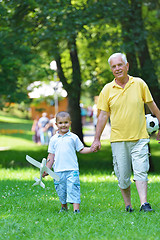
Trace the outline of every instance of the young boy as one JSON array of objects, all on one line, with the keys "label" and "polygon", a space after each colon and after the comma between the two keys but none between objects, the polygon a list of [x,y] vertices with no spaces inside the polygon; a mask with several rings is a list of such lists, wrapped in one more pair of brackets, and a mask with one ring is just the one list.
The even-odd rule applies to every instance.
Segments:
[{"label": "young boy", "polygon": [[[48,160],[47,165],[50,169],[53,166],[55,173],[60,176],[60,181],[54,181],[56,191],[59,197],[61,204],[61,208],[60,212],[66,211],[68,210],[67,203],[73,204],[74,213],[78,213],[80,212],[79,208],[80,204],[80,191],[79,170],[78,161],[76,151],[85,154],[92,152],[90,147],[84,147],[83,143],[82,143],[77,135],[69,131],[71,124],[70,114],[64,111],[57,113],[56,118],[56,123],[58,130],[56,134],[52,137],[49,143],[48,151],[49,153],[47,159]],[[43,178],[47,175],[44,171]]]}]

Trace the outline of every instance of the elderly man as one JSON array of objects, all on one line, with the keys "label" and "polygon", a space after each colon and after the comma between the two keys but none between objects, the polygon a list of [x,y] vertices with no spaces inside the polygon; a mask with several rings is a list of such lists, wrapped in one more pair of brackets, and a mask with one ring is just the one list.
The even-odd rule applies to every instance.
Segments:
[{"label": "elderly man", "polygon": [[[125,55],[121,53],[112,54],[108,60],[112,72],[115,77],[113,81],[105,85],[100,94],[97,107],[100,111],[97,124],[95,136],[92,146],[92,150],[95,151],[99,150],[101,146],[100,139],[102,133],[109,116],[111,121],[111,137],[110,137],[113,159],[114,170],[118,180],[118,184],[120,188],[125,204],[126,211],[131,212],[133,211],[131,203],[130,179],[131,175],[131,165],[133,169],[134,181],[135,181],[141,204],[140,211],[148,212],[153,211],[150,204],[147,201],[147,181],[148,183],[147,173],[149,169],[149,152],[148,150],[149,136],[146,129],[146,125],[144,104],[147,104],[151,112],[157,117],[160,123],[160,112],[152,97],[147,85],[142,79],[128,75],[129,63],[128,63]],[[160,130],[157,136],[158,141],[160,139]]]}]

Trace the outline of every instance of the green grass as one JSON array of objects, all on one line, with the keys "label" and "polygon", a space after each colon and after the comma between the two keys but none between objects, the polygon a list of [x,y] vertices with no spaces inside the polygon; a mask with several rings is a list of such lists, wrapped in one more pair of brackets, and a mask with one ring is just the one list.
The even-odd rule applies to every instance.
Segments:
[{"label": "green grass", "polygon": [[0,169],[0,179],[1,183],[0,188],[0,231],[1,239],[49,239],[106,239],[159,239],[160,233],[159,225],[160,213],[159,203],[160,201],[159,191],[160,177],[157,175],[150,176],[149,190],[148,188],[149,199],[152,203],[152,207],[156,209],[156,213],[139,213],[139,202],[134,183],[132,187],[132,201],[136,211],[130,214],[124,211],[124,204],[114,175],[104,174],[99,173],[95,174],[81,174],[81,213],[77,215],[73,214],[72,204],[70,207],[68,213],[59,214],[60,204],[54,189],[53,181],[48,176],[44,181],[47,188],[43,189],[38,186],[32,187],[34,175],[38,177],[39,173],[37,169],[31,169],[26,168],[22,169]]},{"label": "green grass", "polygon": [[156,211],[153,213],[139,213],[140,204],[138,195],[134,182],[131,187],[132,191],[132,203],[135,210],[133,213],[125,213],[124,204],[115,176],[113,173],[111,149],[108,141],[102,141],[102,150],[97,153],[87,154],[89,155],[78,154],[80,169],[81,193],[81,213],[77,215],[73,214],[72,204],[69,207],[69,211],[63,214],[59,214],[60,204],[57,195],[55,191],[53,182],[50,176],[43,180],[47,188],[43,189],[39,186],[31,187],[34,182],[34,177],[39,175],[38,169],[30,165],[25,159],[25,155],[27,154],[40,161],[42,158],[47,156],[47,146],[37,146],[32,140],[32,135],[31,130],[32,121],[5,116],[0,114],[0,129],[22,129],[24,133],[0,134],[1,151],[3,146],[4,148],[0,153],[0,233],[1,239],[16,240],[14,239],[32,240],[43,239],[47,240],[58,239],[62,240],[79,239],[85,240],[88,239],[134,239],[142,240],[145,239],[151,240],[160,239],[160,230],[159,226],[160,212],[160,197],[159,193],[160,177],[160,164],[159,160],[160,152],[160,145],[152,138],[151,143],[152,160],[156,171],[149,174],[148,196],[148,200]]}]

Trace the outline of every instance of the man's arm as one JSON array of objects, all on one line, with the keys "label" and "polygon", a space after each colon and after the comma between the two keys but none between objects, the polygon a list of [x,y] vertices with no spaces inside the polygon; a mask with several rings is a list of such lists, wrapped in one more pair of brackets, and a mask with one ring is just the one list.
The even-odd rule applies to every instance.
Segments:
[{"label": "man's arm", "polygon": [[[152,113],[152,114],[156,116],[159,122],[160,125],[160,111],[155,102],[153,101],[148,103],[147,104],[147,105]],[[157,135],[157,140],[160,140],[160,128]]]},{"label": "man's arm", "polygon": [[99,115],[98,118],[97,122],[96,131],[93,143],[92,142],[91,150],[95,152],[99,150],[101,148],[101,144],[100,141],[101,135],[103,131],[109,117],[109,112],[103,111],[101,110]]}]

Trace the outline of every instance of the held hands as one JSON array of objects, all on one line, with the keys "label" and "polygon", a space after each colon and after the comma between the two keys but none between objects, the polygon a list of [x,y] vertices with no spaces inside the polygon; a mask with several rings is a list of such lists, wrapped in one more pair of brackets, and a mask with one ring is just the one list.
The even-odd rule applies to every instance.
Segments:
[{"label": "held hands", "polygon": [[44,172],[42,176],[43,178],[49,174],[44,171]]},{"label": "held hands", "polygon": [[94,152],[98,152],[96,151],[100,150],[101,146],[100,140],[94,140],[91,146],[91,151]]}]

